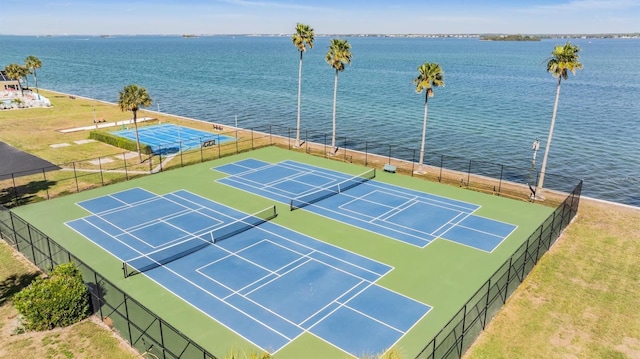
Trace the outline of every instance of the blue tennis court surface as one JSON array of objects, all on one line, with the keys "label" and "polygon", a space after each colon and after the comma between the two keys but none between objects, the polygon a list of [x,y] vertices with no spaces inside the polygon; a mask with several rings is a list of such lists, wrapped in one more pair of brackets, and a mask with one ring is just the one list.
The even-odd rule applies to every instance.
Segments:
[{"label": "blue tennis court surface", "polygon": [[[195,252],[145,271],[145,275],[239,335],[268,352],[275,353],[306,331],[354,356],[370,353],[380,353],[391,347],[430,311],[431,307],[378,285],[376,281],[392,270],[390,266],[325,243],[269,222],[265,222],[224,240],[211,242]],[[159,196],[140,187],[77,203],[92,214],[65,224],[124,262],[132,262],[149,253],[167,252],[191,241],[206,241],[209,235],[244,218],[246,214],[183,190]]]},{"label": "blue tennis court surface", "polygon": [[[234,141],[234,137],[194,129],[187,127],[171,124],[160,124],[151,126],[139,127],[138,132],[140,142],[150,146],[154,152],[174,152],[185,151],[206,146],[216,145]],[[135,128],[130,129],[111,132],[115,135],[135,141]]]},{"label": "blue tennis court surface", "polygon": [[[473,213],[481,207],[473,204],[390,185],[373,180],[362,182],[342,173],[292,161],[285,161],[273,164],[253,159],[248,159],[213,168],[230,176],[217,180],[221,183],[285,203],[296,203],[298,198],[309,198],[320,195],[321,200],[305,206],[304,209],[342,222],[423,248],[437,238],[440,238],[485,251],[491,252],[516,229],[514,225],[479,216]],[[339,185],[352,182],[359,184],[338,193],[325,194],[336,190]]]}]

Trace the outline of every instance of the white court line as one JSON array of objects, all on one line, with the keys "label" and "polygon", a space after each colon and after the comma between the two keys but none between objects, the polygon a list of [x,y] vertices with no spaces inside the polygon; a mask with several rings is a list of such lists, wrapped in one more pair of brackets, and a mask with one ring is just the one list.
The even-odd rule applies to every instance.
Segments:
[{"label": "white court line", "polygon": [[[401,212],[410,207],[417,202],[417,197],[413,197],[415,198],[407,199],[405,202],[398,205],[394,207],[390,208],[390,210],[372,219],[373,221],[377,220],[386,221],[386,219],[396,215]],[[369,202],[374,203],[380,205],[378,202]]]},{"label": "white court line", "polygon": [[[225,164],[221,165],[211,168],[213,170],[215,170],[219,172],[227,174],[226,178],[239,176],[253,172],[257,172],[259,170],[273,165],[273,164],[251,157],[244,160]],[[217,167],[226,166],[226,165],[230,165],[238,167],[247,169],[247,171],[242,172],[235,174],[230,174],[226,172],[216,169]],[[242,162],[248,160],[255,160],[253,161],[264,163],[265,165],[256,168],[238,164],[238,162]]]}]

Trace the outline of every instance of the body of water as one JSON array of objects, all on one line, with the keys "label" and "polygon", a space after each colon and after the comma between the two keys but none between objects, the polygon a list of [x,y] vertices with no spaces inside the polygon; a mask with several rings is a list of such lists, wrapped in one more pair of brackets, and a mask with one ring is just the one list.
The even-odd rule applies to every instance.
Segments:
[{"label": "body of water", "polygon": [[[567,41],[559,39],[536,42],[489,42],[476,39],[439,38],[393,38],[349,37],[353,55],[352,65],[339,75],[337,119],[338,135],[419,149],[422,129],[424,94],[416,94],[413,79],[421,62],[437,62],[444,69],[446,87],[435,88],[435,97],[429,100],[426,153],[443,154],[525,168],[531,164],[533,142],[537,137],[541,142],[537,166],[541,164],[552,113],[557,80],[546,72],[546,63],[554,46]],[[236,115],[241,128],[270,124],[296,127],[299,54],[288,37],[219,36],[184,38],[179,36],[55,37],[0,36],[0,68],[12,62],[23,63],[27,56],[34,55],[43,62],[37,73],[40,87],[116,103],[120,89],[133,82],[147,89],[154,101],[153,110],[232,125]],[[640,207],[640,157],[638,153],[640,145],[640,39],[576,39],[570,41],[578,45],[584,69],[562,82],[560,101],[547,172],[584,180],[584,195]],[[330,38],[317,36],[314,47],[304,55],[301,129],[331,133],[334,70],[324,62]]]}]

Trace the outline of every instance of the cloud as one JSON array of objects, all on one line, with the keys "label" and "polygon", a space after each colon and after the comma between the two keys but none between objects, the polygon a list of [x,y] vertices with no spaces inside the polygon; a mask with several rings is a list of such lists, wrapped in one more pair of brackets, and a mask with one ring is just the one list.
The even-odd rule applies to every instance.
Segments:
[{"label": "cloud", "polygon": [[277,2],[263,1],[241,0],[220,0],[220,2],[235,5],[246,7],[247,6],[266,7],[283,9],[302,10],[312,10],[316,11],[321,10],[328,10],[325,8],[319,7],[306,5],[294,4]]},{"label": "cloud", "polygon": [[550,5],[544,5],[534,6],[524,10],[527,12],[560,12],[565,11],[569,12],[576,11],[580,11],[584,12],[609,10],[610,11],[622,11],[636,8],[640,8],[640,2],[636,0],[572,0],[572,1]]}]

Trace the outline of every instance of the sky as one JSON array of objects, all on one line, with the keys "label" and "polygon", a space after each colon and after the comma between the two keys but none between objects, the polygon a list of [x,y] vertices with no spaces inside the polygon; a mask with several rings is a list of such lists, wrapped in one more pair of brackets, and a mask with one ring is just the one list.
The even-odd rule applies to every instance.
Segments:
[{"label": "sky", "polygon": [[297,22],[311,25],[317,34],[468,34],[498,33],[513,34],[571,34],[632,33],[640,32],[640,0],[394,0],[298,0],[39,0],[0,0],[0,10],[3,14],[0,23],[0,34],[25,35],[111,35],[136,34],[291,34]]}]

